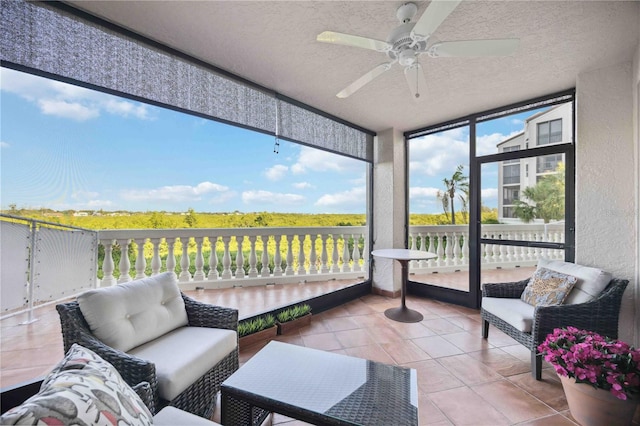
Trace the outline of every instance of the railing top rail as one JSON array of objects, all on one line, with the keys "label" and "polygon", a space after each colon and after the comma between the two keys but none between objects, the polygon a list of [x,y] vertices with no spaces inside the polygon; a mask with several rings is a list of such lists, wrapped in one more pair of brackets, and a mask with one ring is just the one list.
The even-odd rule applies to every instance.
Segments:
[{"label": "railing top rail", "polygon": [[17,220],[31,223],[35,223],[38,225],[43,225],[52,227],[83,231],[92,232],[96,232],[95,230],[69,225],[52,222],[45,221],[38,219],[29,218],[18,216],[11,215],[3,213],[0,213],[0,219],[4,219]]},{"label": "railing top rail", "polygon": [[98,230],[98,238],[102,240],[107,239],[165,238],[174,238],[209,237],[254,236],[289,235],[314,235],[325,234],[327,235],[361,233],[366,231],[367,226],[336,226],[332,227],[265,227],[243,228],[188,228],[166,229],[132,229]]}]

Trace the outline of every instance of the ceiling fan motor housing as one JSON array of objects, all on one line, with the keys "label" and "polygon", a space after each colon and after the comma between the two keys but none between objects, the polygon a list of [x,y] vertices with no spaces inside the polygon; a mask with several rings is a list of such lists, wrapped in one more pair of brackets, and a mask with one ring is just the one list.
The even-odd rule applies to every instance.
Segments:
[{"label": "ceiling fan motor housing", "polygon": [[393,60],[397,59],[401,65],[406,66],[413,64],[416,60],[416,53],[425,51],[427,43],[426,41],[420,41],[416,42],[411,36],[411,32],[415,24],[409,22],[396,27],[390,34],[387,41],[392,47],[386,54]]}]

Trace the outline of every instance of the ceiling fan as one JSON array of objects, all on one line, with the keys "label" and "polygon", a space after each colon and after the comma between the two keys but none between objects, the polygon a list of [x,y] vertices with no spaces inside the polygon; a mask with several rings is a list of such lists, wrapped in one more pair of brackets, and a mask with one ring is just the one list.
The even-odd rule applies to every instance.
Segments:
[{"label": "ceiling fan", "polygon": [[375,50],[386,54],[390,60],[377,66],[346,87],[335,96],[339,98],[346,98],[391,68],[395,63],[399,63],[404,69],[405,76],[410,90],[415,100],[419,99],[426,86],[426,82],[422,67],[418,60],[419,56],[426,54],[430,57],[506,56],[514,52],[519,44],[519,39],[470,40],[429,43],[431,36],[441,24],[463,0],[432,0],[422,16],[415,22],[411,22],[419,9],[415,3],[405,3],[397,9],[396,16],[402,24],[391,31],[387,41],[383,41],[359,36],[329,31],[323,32],[317,36],[317,41]]}]

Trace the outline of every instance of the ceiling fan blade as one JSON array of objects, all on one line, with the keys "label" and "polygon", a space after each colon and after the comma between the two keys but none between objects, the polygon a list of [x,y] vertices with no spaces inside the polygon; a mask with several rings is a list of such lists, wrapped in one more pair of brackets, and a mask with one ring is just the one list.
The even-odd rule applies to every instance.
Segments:
[{"label": "ceiling fan blade", "polygon": [[404,70],[407,83],[412,95],[416,101],[423,99],[426,92],[426,80],[421,64],[417,62],[407,67]]},{"label": "ceiling fan blade", "polygon": [[480,40],[458,41],[441,42],[434,45],[429,49],[428,54],[433,57],[462,57],[485,56],[506,56],[516,51],[519,45],[519,39],[498,39],[494,40]]},{"label": "ceiling fan blade", "polygon": [[381,64],[359,78],[344,89],[336,95],[339,98],[345,98],[349,96],[380,75],[390,69],[393,62]]},{"label": "ceiling fan blade", "polygon": [[412,32],[412,37],[423,40],[429,37],[455,9],[461,2],[461,0],[454,0],[450,1],[446,0],[432,0],[430,4],[414,26]]},{"label": "ceiling fan blade", "polygon": [[317,37],[317,41],[328,43],[337,44],[356,47],[385,52],[391,49],[393,47],[388,43],[383,41],[352,35],[329,31],[321,32]]}]

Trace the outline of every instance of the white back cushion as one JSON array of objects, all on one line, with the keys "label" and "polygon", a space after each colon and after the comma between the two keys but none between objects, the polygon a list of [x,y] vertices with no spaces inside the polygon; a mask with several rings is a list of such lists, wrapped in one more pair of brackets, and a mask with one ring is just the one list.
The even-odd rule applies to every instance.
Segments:
[{"label": "white back cushion", "polygon": [[107,345],[120,350],[125,351],[150,341],[179,327],[187,325],[188,321],[184,303],[174,275],[168,272],[162,274],[110,287],[92,290],[86,292],[78,296],[78,301],[80,309],[94,335]]},{"label": "white back cushion", "polygon": [[565,304],[571,304],[584,303],[595,299],[605,288],[612,279],[612,274],[597,268],[589,267],[561,261],[543,259],[539,259],[538,264],[538,268],[544,268],[548,269],[576,277],[578,280],[576,284],[564,301]]}]

